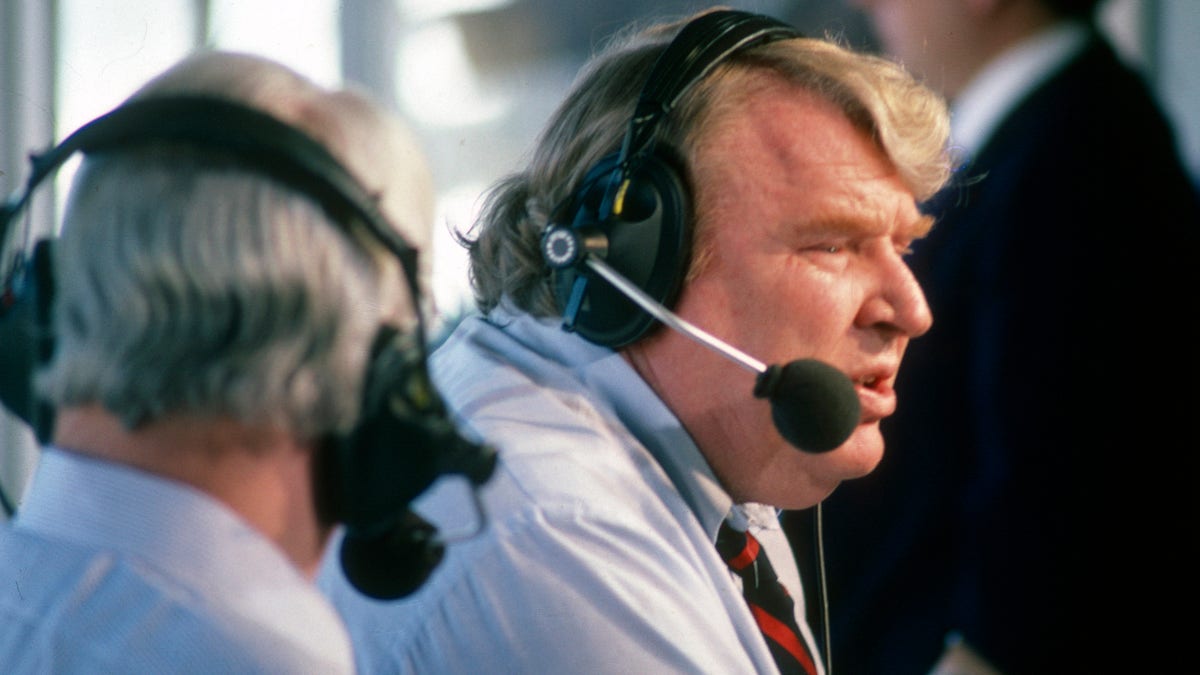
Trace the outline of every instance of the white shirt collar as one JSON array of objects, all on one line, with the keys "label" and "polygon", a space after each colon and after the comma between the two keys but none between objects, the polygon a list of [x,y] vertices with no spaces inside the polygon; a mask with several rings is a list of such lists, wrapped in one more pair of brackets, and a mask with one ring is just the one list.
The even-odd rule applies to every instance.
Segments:
[{"label": "white shirt collar", "polygon": [[1088,29],[1083,23],[1065,22],[1045,30],[1019,43],[992,60],[967,86],[956,99],[951,107],[952,130],[952,146],[956,151],[970,155],[978,152],[993,134],[1000,121],[1028,94],[1048,79],[1082,50],[1088,36]]},{"label": "white shirt collar", "polygon": [[739,504],[734,504],[731,508],[727,519],[734,530],[756,532],[764,530],[776,530],[781,528],[779,517],[780,511],[776,507],[759,503],[748,502]]}]

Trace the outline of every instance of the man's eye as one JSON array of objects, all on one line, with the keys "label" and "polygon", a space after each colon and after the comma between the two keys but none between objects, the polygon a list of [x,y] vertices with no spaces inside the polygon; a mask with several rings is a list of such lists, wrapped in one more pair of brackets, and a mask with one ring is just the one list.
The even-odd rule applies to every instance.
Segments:
[{"label": "man's eye", "polygon": [[842,240],[838,238],[831,238],[823,241],[811,241],[802,245],[800,250],[805,253],[812,254],[829,254],[834,255],[843,254],[850,250],[853,242]]}]

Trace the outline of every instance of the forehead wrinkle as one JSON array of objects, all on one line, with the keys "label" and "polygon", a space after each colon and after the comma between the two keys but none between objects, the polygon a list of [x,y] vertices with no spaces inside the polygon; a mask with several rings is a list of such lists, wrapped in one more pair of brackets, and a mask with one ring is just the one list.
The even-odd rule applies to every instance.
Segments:
[{"label": "forehead wrinkle", "polygon": [[[693,176],[697,181],[697,217],[703,221],[711,211],[736,208],[744,212],[746,202],[755,206],[757,217],[769,219],[785,215],[806,231],[822,230],[858,236],[890,236],[901,240],[922,236],[930,229],[913,202],[891,198],[880,199],[880,195],[906,195],[911,199],[911,191],[879,188],[901,184],[898,173],[871,138],[865,135],[832,103],[810,92],[767,80],[758,97],[724,108],[709,118],[705,133],[695,138]],[[734,170],[724,159],[731,157],[754,157],[755,172]],[[805,193],[800,206],[794,193],[798,187]],[[777,180],[762,180],[761,176],[775,176]]]},{"label": "forehead wrinkle", "polygon": [[889,237],[893,239],[908,241],[926,236],[934,224],[934,217],[919,212],[913,202],[912,216],[908,214],[904,203],[898,203],[891,214],[886,204],[881,204],[865,198],[847,181],[835,193],[825,195],[815,202],[814,212],[801,229],[811,235],[831,236],[835,235],[865,237]]},{"label": "forehead wrinkle", "polygon": [[842,233],[851,233],[865,235],[886,235],[891,219],[884,211],[885,205],[873,200],[869,186],[851,172],[846,172],[845,178],[827,184],[826,192],[813,195],[813,214],[810,220],[814,229],[825,229]]}]

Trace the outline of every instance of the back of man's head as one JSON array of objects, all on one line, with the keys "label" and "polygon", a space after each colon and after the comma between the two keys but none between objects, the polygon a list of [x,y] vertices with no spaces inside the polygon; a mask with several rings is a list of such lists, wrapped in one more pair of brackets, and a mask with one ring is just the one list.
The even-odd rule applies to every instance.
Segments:
[{"label": "back of man's head", "polygon": [[[398,260],[313,198],[229,152],[183,144],[154,142],[100,152],[86,158],[74,183],[56,252],[55,355],[48,369],[37,378],[41,394],[59,408],[99,403],[129,427],[172,413],[231,417],[246,422],[285,429],[304,439],[349,430],[358,416],[364,370],[372,339],[383,321],[413,328],[415,315]],[[426,241],[431,201],[427,171],[410,138],[396,122],[355,93],[329,93],[274,62],[244,55],[208,52],[183,62],[140,90],[131,100],[189,94],[222,98],[257,108],[316,137],[371,191],[377,191],[384,213],[417,245]]]}]

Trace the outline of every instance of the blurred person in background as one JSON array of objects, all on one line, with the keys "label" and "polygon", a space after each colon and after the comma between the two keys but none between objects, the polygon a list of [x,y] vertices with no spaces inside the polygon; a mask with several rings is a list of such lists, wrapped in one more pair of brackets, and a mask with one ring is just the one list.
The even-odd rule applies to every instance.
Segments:
[{"label": "blurred person in background", "polygon": [[[1176,149],[1171,127],[1141,78],[1118,58],[1096,27],[1097,0],[854,0],[871,19],[885,50],[951,101],[953,147],[960,166],[949,186],[923,208],[938,219],[929,237],[914,244],[911,264],[927,295],[934,318],[932,331],[912,345],[897,389],[900,406],[883,430],[890,450],[874,475],[842,485],[824,505],[834,663],[843,674],[1165,672],[1159,665],[1186,661],[1187,632],[1177,619],[1194,609],[1196,565],[1191,481],[1197,444],[1187,421],[1196,415],[1198,362],[1189,343],[1199,287],[1193,258],[1200,228],[1196,195]],[[796,542],[808,541],[808,519],[787,516],[787,526]]]}]

